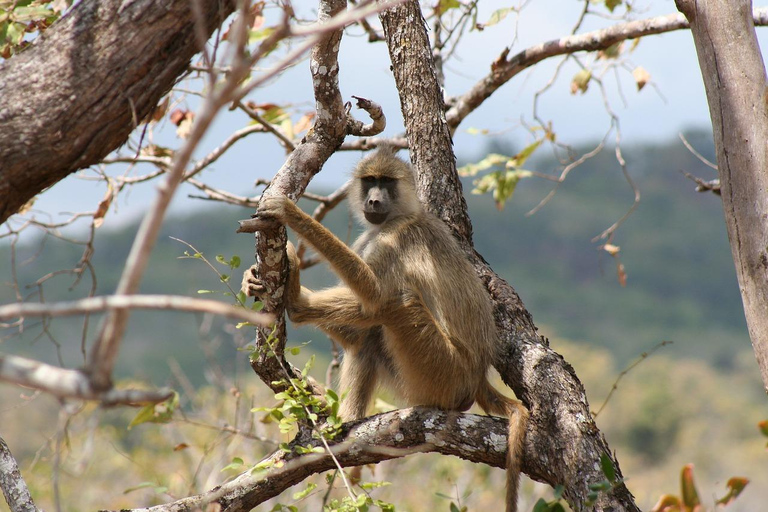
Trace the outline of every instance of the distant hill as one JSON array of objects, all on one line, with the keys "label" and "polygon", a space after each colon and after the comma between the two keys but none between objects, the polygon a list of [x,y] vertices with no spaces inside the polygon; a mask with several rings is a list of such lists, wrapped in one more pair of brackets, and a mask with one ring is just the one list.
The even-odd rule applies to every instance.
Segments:
[{"label": "distant hill", "polygon": [[[545,334],[609,348],[618,361],[624,364],[663,339],[676,342],[669,352],[702,359],[728,370],[737,353],[750,348],[718,196],[695,193],[693,183],[680,174],[681,169],[711,180],[716,172],[706,167],[677,140],[664,144],[624,147],[629,172],[643,195],[639,208],[619,230],[611,243],[622,247],[618,257],[627,270],[627,287],[619,286],[615,260],[589,240],[622,216],[632,203],[632,195],[610,148],[572,172],[548,205],[530,218],[524,215],[549,192],[553,183],[533,177],[520,183],[513,199],[502,212],[497,210],[490,197],[470,195],[471,182],[464,183],[474,228],[476,247],[499,273],[515,287]],[[243,209],[223,207],[201,207],[198,213],[167,219],[142,287],[143,293],[175,293],[197,296],[197,289],[223,290],[215,275],[200,260],[178,259],[188,248],[168,236],[191,242],[212,261],[217,254],[241,256],[245,266],[253,259],[252,237],[235,234],[236,221],[251,213]],[[200,382],[206,354],[203,345],[215,353],[227,372],[233,369],[234,344],[217,322],[208,332],[200,332],[198,320],[188,314],[134,312],[121,359],[121,375],[141,375],[161,384],[168,375],[168,358],[173,356],[193,382]],[[18,267],[20,283],[30,284],[51,271],[74,267],[82,253],[82,247],[48,237],[38,255],[39,242],[18,248],[17,262],[31,261]],[[100,294],[113,291],[137,226],[98,232],[93,262],[97,270],[96,288]],[[28,328],[22,336],[10,336],[13,330],[2,330],[3,352],[45,354],[55,361],[56,350],[39,328]],[[75,365],[82,361],[80,346],[81,319],[56,319],[48,331],[62,344],[65,363]],[[73,279],[61,274],[44,284],[46,301],[81,298],[92,284],[88,276],[74,291],[68,291]],[[349,217],[343,205],[326,222],[343,238],[349,238]],[[305,273],[309,286],[324,286],[336,280],[323,265]],[[687,137],[699,151],[714,160],[711,136],[693,132]],[[304,330],[291,334],[297,343],[314,338],[313,349],[324,351],[329,345],[317,331]],[[528,166],[545,173],[557,168],[554,162],[541,158]],[[488,150],[513,154],[515,150],[498,141]],[[0,289],[1,302],[15,301],[11,287]],[[6,243],[0,249],[2,261],[11,261]],[[10,266],[5,265],[2,281],[11,281]],[[99,322],[91,319],[89,332],[92,336]],[[241,268],[232,279],[239,287]]]}]

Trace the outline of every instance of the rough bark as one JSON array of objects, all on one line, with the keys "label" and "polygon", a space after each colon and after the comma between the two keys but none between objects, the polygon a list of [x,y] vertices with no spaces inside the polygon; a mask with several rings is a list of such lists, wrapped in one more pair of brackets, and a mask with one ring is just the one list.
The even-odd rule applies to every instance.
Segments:
[{"label": "rough bark", "polygon": [[[131,2],[116,0],[82,0],[53,27],[41,35],[30,48],[0,64],[0,150],[0,223],[4,221],[39,192],[75,171],[96,163],[126,141],[131,131],[149,114],[187,68],[190,60],[201,49],[195,37],[195,21],[189,0],[138,0]],[[204,13],[203,20],[206,36],[210,35],[234,9],[235,3],[229,0],[199,0]]]},{"label": "rough bark", "polygon": [[728,233],[750,336],[766,390],[768,390],[768,145],[768,87],[765,68],[755,32],[751,0],[736,0],[729,2],[677,0],[678,9],[689,19],[705,87],[713,129],[722,199]]},{"label": "rough bark", "polygon": [[[343,30],[340,28],[326,34],[313,48],[310,58],[310,68],[313,80],[317,116],[314,127],[291,154],[261,196],[285,195],[296,201],[304,192],[309,182],[343,141],[346,134],[346,115],[338,84],[338,53]],[[258,272],[270,293],[265,302],[264,312],[274,314],[277,319],[274,328],[257,328],[256,344],[259,349],[251,361],[252,368],[267,385],[278,391],[283,387],[272,384],[286,378],[285,369],[297,375],[296,371],[285,361],[283,353],[286,337],[284,311],[282,296],[287,274],[287,261],[285,257],[286,231],[282,225],[276,225],[270,229],[255,233],[255,255]],[[324,22],[346,9],[346,0],[326,0],[319,3],[318,22]],[[273,342],[272,351],[267,345]]]},{"label": "rough bark", "polygon": [[[343,467],[371,464],[416,453],[435,452],[501,468],[505,465],[507,422],[499,418],[442,411],[417,407],[381,414],[345,424],[333,444],[334,456]],[[335,463],[325,452],[300,455],[278,451],[268,457],[271,467],[261,472],[247,471],[233,480],[207,492],[171,503],[136,510],[132,512],[188,512],[203,509],[210,503],[220,504],[222,512],[245,512],[312,475],[335,469]],[[321,447],[321,442],[309,435],[299,435],[290,446]]]},{"label": "rough bark", "polygon": [[[443,96],[433,69],[427,34],[418,1],[412,0],[380,14],[391,57],[413,163],[418,175],[419,192],[423,202],[452,227],[487,285],[496,305],[496,317],[504,349],[495,366],[504,380],[532,412],[526,440],[525,471],[532,478],[554,485],[565,485],[565,496],[574,510],[586,510],[589,486],[605,479],[600,467],[600,456],[610,455],[619,474],[618,466],[603,436],[592,419],[583,387],[570,366],[562,357],[550,349],[546,340],[539,336],[531,317],[513,288],[496,274],[472,248],[472,230],[455,165],[450,134],[443,112]],[[601,495],[595,505],[596,510],[639,510],[627,488],[622,484]]]},{"label": "rough bark", "polygon": [[17,463],[4,440],[0,437],[0,487],[11,512],[40,512],[34,503],[28,489],[27,485],[23,479]]}]

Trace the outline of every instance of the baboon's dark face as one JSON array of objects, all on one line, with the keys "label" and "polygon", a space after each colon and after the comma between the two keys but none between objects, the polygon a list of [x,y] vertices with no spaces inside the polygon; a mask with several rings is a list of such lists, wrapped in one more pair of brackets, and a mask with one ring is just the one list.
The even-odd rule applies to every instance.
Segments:
[{"label": "baboon's dark face", "polygon": [[363,203],[363,211],[365,219],[372,224],[377,225],[381,224],[386,221],[392,211],[398,195],[397,188],[397,180],[388,176],[375,176],[369,175],[361,178],[361,199]]}]

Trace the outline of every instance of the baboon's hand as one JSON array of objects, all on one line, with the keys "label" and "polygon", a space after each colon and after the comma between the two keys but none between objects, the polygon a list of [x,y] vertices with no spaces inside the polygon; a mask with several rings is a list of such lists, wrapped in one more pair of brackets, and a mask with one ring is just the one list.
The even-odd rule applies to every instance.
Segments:
[{"label": "baboon's hand", "polygon": [[267,290],[262,280],[258,277],[256,264],[245,271],[242,280],[241,290],[248,296],[259,299],[265,295]]},{"label": "baboon's hand", "polygon": [[273,219],[285,224],[288,216],[296,207],[294,203],[287,196],[280,195],[276,196],[261,198],[256,216],[258,219]]}]

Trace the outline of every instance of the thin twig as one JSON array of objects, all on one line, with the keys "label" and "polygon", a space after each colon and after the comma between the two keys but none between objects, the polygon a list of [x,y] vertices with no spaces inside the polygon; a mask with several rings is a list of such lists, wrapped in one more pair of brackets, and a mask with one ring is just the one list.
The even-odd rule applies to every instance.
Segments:
[{"label": "thin twig", "polygon": [[618,388],[620,380],[657,350],[665,346],[674,343],[671,341],[662,341],[654,346],[648,351],[642,353],[638,359],[623,370],[618,376],[614,382],[607,396],[597,411],[592,413],[593,418],[596,418],[602,411],[608,403],[614,393]]}]

